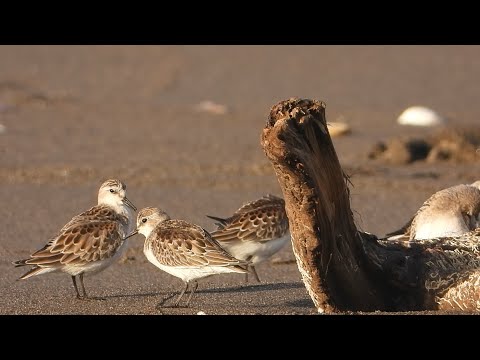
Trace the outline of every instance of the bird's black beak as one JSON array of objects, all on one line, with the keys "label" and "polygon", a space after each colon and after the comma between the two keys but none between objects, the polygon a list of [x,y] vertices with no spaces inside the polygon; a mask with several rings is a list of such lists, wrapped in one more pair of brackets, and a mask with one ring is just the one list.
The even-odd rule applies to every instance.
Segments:
[{"label": "bird's black beak", "polygon": [[138,234],[138,230],[136,229],[128,235],[126,236],[124,240],[125,240],[137,234]]},{"label": "bird's black beak", "polygon": [[130,200],[126,197],[124,197],[122,201],[128,206],[135,211],[137,211],[137,209]]}]

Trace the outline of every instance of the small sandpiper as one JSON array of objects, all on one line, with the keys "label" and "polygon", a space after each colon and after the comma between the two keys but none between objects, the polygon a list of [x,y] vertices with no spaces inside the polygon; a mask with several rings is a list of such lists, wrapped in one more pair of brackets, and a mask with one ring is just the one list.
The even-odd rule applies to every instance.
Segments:
[{"label": "small sandpiper", "polygon": [[390,233],[386,235],[387,239],[394,240],[412,240],[429,239],[439,237],[446,237],[459,236],[472,230],[480,226],[480,180],[470,185],[461,184],[437,192],[424,202],[411,220],[399,230]]},{"label": "small sandpiper", "polygon": [[192,281],[191,292],[186,304],[188,306],[192,297],[198,286],[198,280],[214,275],[224,273],[247,273],[247,262],[234,258],[217,243],[206,230],[199,226],[183,220],[172,220],[166,212],[158,208],[146,207],[139,212],[137,218],[137,229],[127,237],[140,233],[145,236],[144,253],[148,260],[160,269],[182,280],[185,286],[173,305],[177,307]]},{"label": "small sandpiper", "polygon": [[[21,266],[33,265],[33,268],[23,275],[19,279],[27,279],[33,276],[53,272],[65,272],[71,275],[77,298],[82,299],[88,298],[84,285],[83,278],[85,274],[92,274],[100,272],[113,263],[120,256],[125,244],[125,238],[134,228],[135,221],[134,212],[137,208],[126,198],[126,185],[119,180],[111,179],[103,183],[98,192],[98,205],[72,218],[44,247],[30,255],[28,259],[17,261],[13,263],[16,267]],[[75,276],[79,277],[83,295],[79,293]]]},{"label": "small sandpiper", "polygon": [[[281,249],[290,239],[289,224],[285,209],[285,200],[270,194],[256,200],[245,204],[237,210],[231,217],[226,218],[222,218],[206,215],[210,218],[218,221],[216,230],[212,231],[212,236],[223,247],[236,258],[250,262],[250,266],[258,282],[261,282],[254,266],[269,258]],[[246,274],[246,281],[248,281],[248,274]]]}]

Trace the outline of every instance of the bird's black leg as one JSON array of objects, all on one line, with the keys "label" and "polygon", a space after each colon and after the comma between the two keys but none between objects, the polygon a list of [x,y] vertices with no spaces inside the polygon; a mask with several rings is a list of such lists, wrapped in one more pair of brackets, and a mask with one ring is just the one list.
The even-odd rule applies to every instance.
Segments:
[{"label": "bird's black leg", "polygon": [[251,268],[257,281],[258,282],[260,283],[261,281],[258,275],[254,265],[251,265]]},{"label": "bird's black leg", "polygon": [[86,299],[88,299],[88,296],[86,292],[83,279],[84,273],[82,273],[79,275],[81,287],[84,295],[82,296]]},{"label": "bird's black leg", "polygon": [[76,280],[76,276],[72,276],[72,279],[74,287],[76,291],[77,296],[77,300],[78,299],[84,300],[83,299],[82,295],[81,297],[77,286]]},{"label": "bird's black leg", "polygon": [[178,307],[181,299],[187,290],[188,289],[189,283],[187,282],[185,282],[185,286],[184,288],[177,299],[174,304],[175,307]]},{"label": "bird's black leg", "polygon": [[191,290],[191,292],[186,304],[186,307],[188,307],[191,299],[198,286],[198,282],[195,280]]},{"label": "bird's black leg", "polygon": [[105,298],[99,297],[94,297],[92,298],[88,297],[84,284],[84,279],[83,281],[84,275],[84,273],[79,274],[80,282],[84,296],[83,299],[88,300],[106,300]]}]

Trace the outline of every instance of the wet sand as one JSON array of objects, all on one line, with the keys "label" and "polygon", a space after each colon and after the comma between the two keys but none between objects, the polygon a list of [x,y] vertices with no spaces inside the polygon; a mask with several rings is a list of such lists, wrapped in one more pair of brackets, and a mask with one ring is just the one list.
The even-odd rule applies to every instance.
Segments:
[{"label": "wet sand", "polygon": [[[315,309],[303,286],[289,245],[276,256],[287,263],[264,263],[257,267],[263,282],[244,284],[242,275],[229,274],[210,278],[201,283],[189,309],[156,309],[156,304],[181,288],[181,282],[151,265],[142,254],[143,236],[133,237],[123,260],[99,274],[85,280],[87,291],[93,295],[106,297],[106,301],[81,302],[75,299],[70,277],[65,274],[49,274],[22,281],[15,281],[26,269],[12,267],[11,261],[23,258],[40,247],[74,215],[95,205],[98,186],[107,178],[118,177],[127,184],[129,197],[137,207],[156,206],[164,208],[172,217],[181,218],[211,229],[214,225],[204,214],[227,216],[243,203],[268,193],[282,195],[274,173],[260,146],[260,135],[271,106],[293,95],[326,101],[328,121],[342,119],[352,126],[352,134],[333,139],[341,164],[352,177],[351,198],[358,228],[381,236],[403,225],[413,213],[433,192],[458,183],[469,183],[479,179],[479,164],[424,163],[396,166],[371,161],[366,157],[375,142],[399,135],[426,135],[433,129],[402,127],[395,120],[405,108],[415,105],[429,106],[449,118],[452,125],[476,125],[480,116],[480,103],[477,98],[480,73],[480,47],[474,46],[81,46],[0,46],[0,125],[4,126],[0,136],[0,216],[2,227],[0,240],[0,314],[196,314],[199,310],[209,314],[315,314]],[[226,115],[198,111],[195,106],[206,99],[228,107]]]}]

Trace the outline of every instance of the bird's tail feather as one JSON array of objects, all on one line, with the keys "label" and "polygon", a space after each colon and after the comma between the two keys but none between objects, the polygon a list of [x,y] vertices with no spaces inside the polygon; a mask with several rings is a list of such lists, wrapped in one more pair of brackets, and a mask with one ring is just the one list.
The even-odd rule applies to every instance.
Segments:
[{"label": "bird's tail feather", "polygon": [[[16,280],[22,280],[27,279],[33,276],[39,275],[45,273],[52,272],[56,270],[55,268],[43,267],[37,266],[35,266],[27,272],[18,279]],[[25,262],[28,260],[20,260],[12,263],[16,266],[16,267],[28,265],[32,265]]]},{"label": "bird's tail feather", "polygon": [[12,263],[15,267],[19,267],[29,265],[25,262],[29,259],[24,259],[26,260],[20,260],[12,262]]},{"label": "bird's tail feather", "polygon": [[206,215],[207,217],[216,221],[218,221],[218,222],[214,224],[220,229],[223,229],[227,223],[226,219],[218,217],[207,215]]}]

